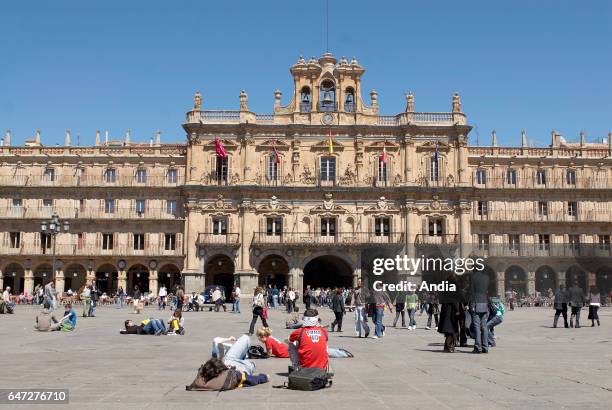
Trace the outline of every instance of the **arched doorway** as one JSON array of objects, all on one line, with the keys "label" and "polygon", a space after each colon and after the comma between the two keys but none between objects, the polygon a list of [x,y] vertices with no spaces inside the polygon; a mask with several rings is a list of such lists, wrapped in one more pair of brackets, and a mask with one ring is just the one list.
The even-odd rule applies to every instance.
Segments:
[{"label": "arched doorway", "polygon": [[518,296],[523,296],[527,295],[527,276],[525,271],[521,267],[517,266],[510,266],[505,272],[505,290],[507,291],[511,290],[517,292]]},{"label": "arched doorway", "polygon": [[569,288],[573,286],[576,281],[578,286],[586,292],[588,291],[587,284],[587,274],[580,268],[576,266],[571,266],[566,272],[566,286]]},{"label": "arched doorway", "polygon": [[536,291],[541,293],[544,296],[549,296],[552,292],[553,296],[557,288],[556,281],[556,273],[551,267],[547,266],[541,266],[536,270],[535,275],[535,287]]},{"label": "arched doorway", "polygon": [[[52,268],[50,264],[45,263],[36,267],[33,272],[34,278],[34,290],[38,285],[43,286],[52,281],[53,281],[53,277]],[[61,289],[57,291],[62,291]]]},{"label": "arched doorway", "polygon": [[81,289],[85,286],[87,278],[85,277],[87,276],[85,268],[79,264],[71,264],[64,269],[64,287],[63,291],[66,292],[70,289],[75,292],[79,291]]},{"label": "arched doorway", "polygon": [[158,272],[158,285],[160,288],[164,285],[169,292],[173,292],[176,287],[182,284],[181,280],[181,273],[179,269],[176,265],[171,264],[167,264],[162,267]]},{"label": "arched doorway", "polygon": [[489,277],[488,296],[491,297],[495,297],[495,296],[499,297],[503,296],[498,294],[497,283],[497,275],[495,271],[490,267],[485,265],[485,269],[482,271]]},{"label": "arched doorway", "polygon": [[113,265],[109,264],[105,264],[96,269],[96,287],[99,291],[108,295],[112,294],[116,292],[118,287],[118,274],[116,269]]},{"label": "arched doorway", "polygon": [[352,269],[344,260],[339,257],[332,255],[324,255],[315,258],[308,262],[304,268],[304,276],[303,283],[304,289],[309,285],[313,288],[353,287],[353,282]]},{"label": "arched doorway", "polygon": [[268,255],[260,262],[258,270],[259,275],[258,280],[258,284],[263,287],[270,285],[273,287],[275,286],[280,289],[288,285],[288,277],[289,267],[287,261],[282,257],[278,255]]},{"label": "arched doorway", "polygon": [[205,272],[206,276],[205,281],[206,286],[217,285],[225,287],[225,291],[228,298],[234,285],[234,273],[235,267],[233,262],[227,255],[216,255],[208,261],[205,267]]},{"label": "arched doorway", "polygon": [[20,264],[16,263],[12,263],[3,268],[3,283],[4,289],[10,286],[12,295],[17,295],[24,290],[24,268]]},{"label": "arched doorway", "polygon": [[601,295],[608,295],[612,289],[612,269],[608,267],[602,267],[597,270],[596,275],[596,285]]},{"label": "arched doorway", "polygon": [[127,293],[132,296],[137,285],[141,293],[145,293],[149,291],[149,271],[147,267],[141,264],[137,264],[130,267],[127,272]]}]

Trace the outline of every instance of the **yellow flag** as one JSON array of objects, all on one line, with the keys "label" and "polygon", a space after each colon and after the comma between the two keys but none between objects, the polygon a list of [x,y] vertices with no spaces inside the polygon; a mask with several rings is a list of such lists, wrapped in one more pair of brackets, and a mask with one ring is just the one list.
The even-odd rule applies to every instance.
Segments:
[{"label": "yellow flag", "polygon": [[333,154],[334,152],[333,146],[332,133],[330,128],[329,131],[328,146],[329,154]]}]

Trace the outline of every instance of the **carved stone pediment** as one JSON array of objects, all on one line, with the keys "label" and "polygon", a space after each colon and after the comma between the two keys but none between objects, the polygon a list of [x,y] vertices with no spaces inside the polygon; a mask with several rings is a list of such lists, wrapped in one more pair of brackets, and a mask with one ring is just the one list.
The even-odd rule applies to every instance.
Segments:
[{"label": "carved stone pediment", "polygon": [[223,195],[219,194],[214,202],[205,204],[201,207],[202,212],[212,212],[225,211],[230,212],[239,210],[232,204],[231,200],[224,199]]},{"label": "carved stone pediment", "polygon": [[[435,150],[436,142],[434,141],[427,141],[422,144],[416,147],[417,151],[431,151]],[[450,151],[450,145],[444,142],[440,141],[438,141],[438,151],[446,152]]]},{"label": "carved stone pediment", "polygon": [[387,151],[395,151],[399,150],[400,146],[396,143],[392,141],[384,140],[386,141],[377,141],[365,146],[365,150],[368,151],[382,151],[384,147]]},{"label": "carved stone pediment", "polygon": [[[223,146],[226,150],[235,150],[239,148],[239,144],[229,139],[227,139],[221,138],[221,142]],[[203,148],[205,150],[215,150],[215,140],[213,137],[212,139],[204,143]]]},{"label": "carved stone pediment", "polygon": [[279,151],[283,151],[291,149],[291,145],[279,139],[269,139],[264,141],[256,146],[256,150],[263,150],[272,151],[274,147],[275,149]]},{"label": "carved stone pediment", "polygon": [[331,193],[326,193],[322,205],[318,205],[311,210],[311,213],[321,213],[332,212],[336,214],[339,213],[344,213],[349,212],[341,206],[337,205],[334,201]]},{"label": "carved stone pediment", "polygon": [[271,212],[286,213],[290,213],[292,209],[288,206],[280,202],[276,196],[272,196],[267,204],[262,205],[256,208],[256,212]]},{"label": "carved stone pediment", "polygon": [[[325,139],[311,146],[311,150],[316,151],[321,151],[323,150],[328,151],[329,149],[329,141],[326,137]],[[344,146],[344,145],[333,139],[332,140],[333,151],[343,151],[345,147]]]},{"label": "carved stone pediment", "polygon": [[369,207],[364,210],[365,213],[392,213],[399,212],[400,210],[393,201],[389,201],[383,196],[381,196],[375,205]]},{"label": "carved stone pediment", "polygon": [[421,214],[425,213],[429,213],[433,212],[442,214],[447,213],[453,213],[457,210],[455,206],[450,206],[447,201],[440,201],[437,195],[434,195],[433,200],[426,204],[416,205],[411,209]]}]

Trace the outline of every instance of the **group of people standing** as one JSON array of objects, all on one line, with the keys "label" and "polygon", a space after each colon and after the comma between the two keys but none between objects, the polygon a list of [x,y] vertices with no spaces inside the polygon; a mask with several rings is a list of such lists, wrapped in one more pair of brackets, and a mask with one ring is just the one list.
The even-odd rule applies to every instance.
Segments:
[{"label": "group of people standing", "polygon": [[[601,304],[601,296],[597,286],[591,286],[588,297],[578,283],[574,282],[572,286],[567,290],[565,284],[561,284],[555,295],[554,300],[555,315],[554,316],[553,327],[556,328],[558,324],[559,316],[563,316],[565,328],[580,328],[580,318],[582,306],[583,307],[588,305],[589,309],[588,320],[591,320],[591,326],[594,327],[596,322],[600,327],[600,321],[598,311]],[[571,307],[571,314],[569,324],[567,319],[568,307]]]}]

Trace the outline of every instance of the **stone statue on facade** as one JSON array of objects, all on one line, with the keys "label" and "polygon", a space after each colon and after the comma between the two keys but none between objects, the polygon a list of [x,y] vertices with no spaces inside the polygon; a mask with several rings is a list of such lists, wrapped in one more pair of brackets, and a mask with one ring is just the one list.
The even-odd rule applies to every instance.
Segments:
[{"label": "stone statue on facade", "polygon": [[452,112],[455,113],[460,113],[462,109],[461,106],[461,102],[459,94],[455,93],[453,96],[452,101]]},{"label": "stone statue on facade", "polygon": [[194,96],[194,111],[200,111],[201,109],[202,100],[201,95],[199,91],[196,91],[195,95]]}]

